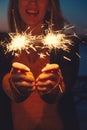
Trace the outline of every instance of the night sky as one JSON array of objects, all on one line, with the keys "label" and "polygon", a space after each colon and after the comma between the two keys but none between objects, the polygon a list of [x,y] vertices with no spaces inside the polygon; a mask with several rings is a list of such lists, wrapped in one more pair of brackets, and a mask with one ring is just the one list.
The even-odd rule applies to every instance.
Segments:
[{"label": "night sky", "polygon": [[[86,14],[87,10],[87,0],[60,0],[61,9],[63,13],[64,17],[67,17],[65,18],[69,20],[68,21],[77,27],[79,31],[79,33],[84,34],[82,33],[87,33],[87,12]],[[8,26],[7,17],[8,1],[10,0],[0,0],[0,29],[1,33],[3,31],[7,31],[9,30]],[[80,53],[81,57],[80,60],[80,64],[79,75],[87,75],[87,46],[82,45],[80,48]]]},{"label": "night sky", "polygon": [[87,12],[86,14],[87,10],[87,0],[60,0],[60,2],[62,9],[63,13],[70,22],[80,27],[85,27],[83,28],[87,27]]}]

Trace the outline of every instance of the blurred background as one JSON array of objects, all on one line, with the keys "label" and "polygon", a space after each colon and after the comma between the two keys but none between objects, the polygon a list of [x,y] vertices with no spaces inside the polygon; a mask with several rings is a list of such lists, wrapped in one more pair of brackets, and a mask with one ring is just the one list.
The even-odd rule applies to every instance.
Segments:
[{"label": "blurred background", "polygon": [[[87,32],[87,14],[86,16],[87,8],[87,0],[60,0],[61,9],[65,17],[73,24],[79,28],[77,29],[81,29],[81,32],[79,30],[79,33]],[[8,4],[9,0],[0,0],[0,31],[8,31],[8,27],[7,16]]]},{"label": "blurred background", "polygon": [[[77,116],[80,129],[81,130],[87,130],[87,12],[87,0],[60,0],[61,9],[64,15],[64,18],[65,16],[67,20],[75,26],[79,35],[83,42],[79,44],[80,59],[80,63],[78,75],[77,81],[74,88],[73,93],[74,100],[76,105]],[[8,22],[7,17],[8,4],[9,0],[0,0],[0,34],[2,34],[4,32],[9,32]]]}]

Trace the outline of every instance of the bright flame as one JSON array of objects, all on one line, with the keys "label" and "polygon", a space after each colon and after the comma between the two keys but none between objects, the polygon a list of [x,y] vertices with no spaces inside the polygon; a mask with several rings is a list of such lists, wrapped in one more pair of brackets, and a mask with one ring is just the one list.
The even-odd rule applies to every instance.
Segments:
[{"label": "bright flame", "polygon": [[69,45],[72,45],[72,41],[69,39],[68,39],[66,35],[62,33],[59,32],[61,31],[56,31],[48,30],[47,34],[45,34],[47,35],[43,37],[42,42],[44,45],[45,46],[50,49],[49,50],[53,49],[52,48],[56,49],[56,48],[65,50],[69,50]]},{"label": "bright flame", "polygon": [[[70,40],[64,32],[63,34],[63,30],[55,31],[54,32],[50,26],[49,27],[46,31],[45,29],[45,35],[33,36],[31,33],[31,32],[27,34],[25,30],[25,32],[20,34],[21,33],[15,32],[17,33],[10,33],[9,35],[11,39],[11,42],[6,45],[7,51],[8,52],[12,52],[12,55],[18,56],[21,52],[23,50],[27,52],[28,53],[30,53],[29,50],[30,47],[33,51],[37,52],[37,53],[40,57],[41,58],[45,58],[46,55],[49,55],[49,51],[53,49],[61,49],[65,51],[69,51],[70,50],[70,46],[68,45],[72,45],[72,40]],[[43,49],[47,48],[47,51],[45,53],[41,52],[39,52],[37,51],[37,47],[38,43],[43,43],[41,44],[43,45],[38,47],[43,50]],[[64,28],[65,30],[67,29],[65,28]]]},{"label": "bright flame", "polygon": [[18,34],[14,33],[10,33],[9,35],[11,39],[11,42],[7,44],[7,52],[12,52],[12,54],[17,56],[17,55],[21,53],[22,50],[24,50],[29,53],[28,50],[31,45],[32,47],[32,44],[35,39],[35,37],[30,34],[27,35],[26,33],[21,33],[23,34],[17,33]]}]

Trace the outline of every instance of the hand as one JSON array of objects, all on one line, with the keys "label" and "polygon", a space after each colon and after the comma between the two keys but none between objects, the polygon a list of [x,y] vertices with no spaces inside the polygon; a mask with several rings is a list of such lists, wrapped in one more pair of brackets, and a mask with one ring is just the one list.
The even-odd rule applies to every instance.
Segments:
[{"label": "hand", "polygon": [[16,62],[15,61],[12,65],[12,67],[10,75],[10,81],[9,79],[10,84],[14,97],[17,102],[20,101],[21,101],[28,97],[31,92],[35,90],[35,79],[32,73],[28,67],[23,64]]},{"label": "hand", "polygon": [[60,88],[59,84],[62,76],[61,77],[60,70],[60,69],[58,65],[56,64],[48,64],[42,69],[42,73],[37,77],[36,82],[36,87],[39,92],[43,94],[47,94],[52,93],[55,89],[62,89],[59,91],[63,92],[62,88]]}]

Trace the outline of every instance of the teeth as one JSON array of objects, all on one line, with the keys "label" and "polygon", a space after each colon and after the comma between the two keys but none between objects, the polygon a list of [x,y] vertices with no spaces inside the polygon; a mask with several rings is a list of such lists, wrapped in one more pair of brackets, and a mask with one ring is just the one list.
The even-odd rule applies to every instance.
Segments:
[{"label": "teeth", "polygon": [[36,14],[38,13],[38,11],[30,10],[26,10],[27,13]]}]

